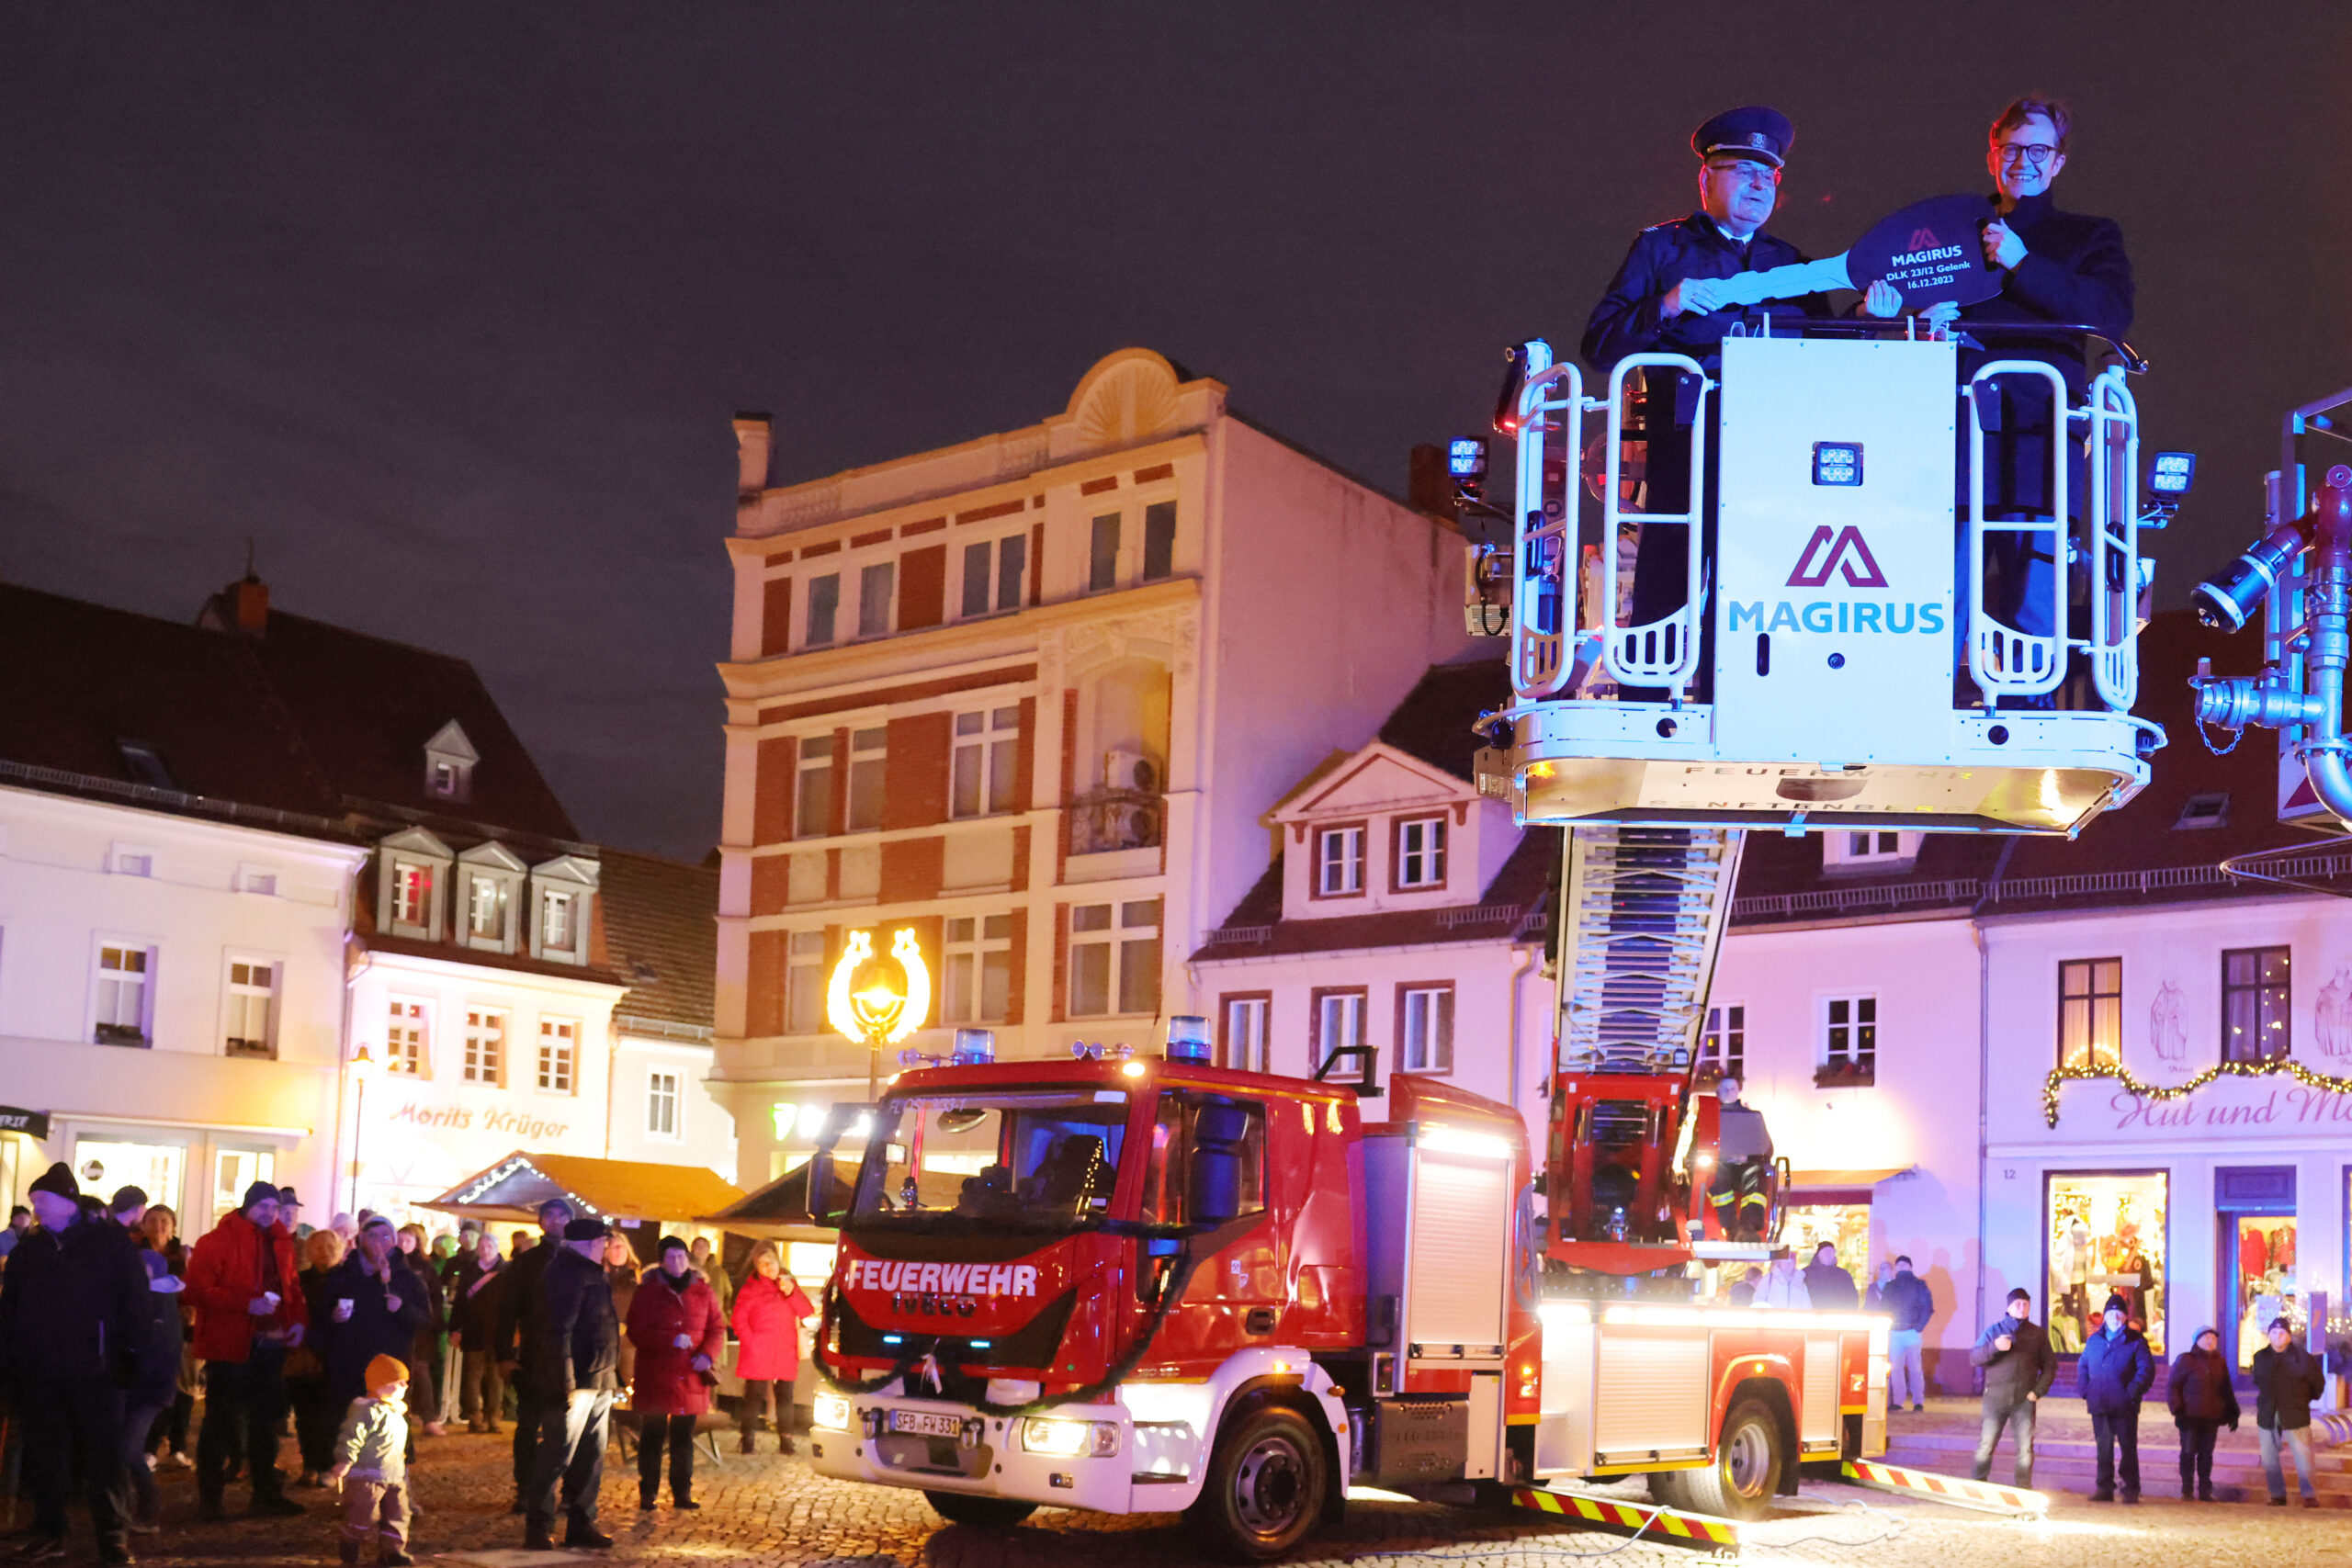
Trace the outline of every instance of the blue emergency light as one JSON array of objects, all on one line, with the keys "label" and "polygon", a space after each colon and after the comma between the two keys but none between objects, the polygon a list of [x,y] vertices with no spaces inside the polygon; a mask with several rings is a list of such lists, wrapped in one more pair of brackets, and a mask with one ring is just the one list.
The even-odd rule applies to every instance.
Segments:
[{"label": "blue emergency light", "polygon": [[1457,479],[1482,477],[1487,471],[1488,453],[1483,438],[1461,437],[1450,440],[1448,453],[1449,472]]},{"label": "blue emergency light", "polygon": [[1813,483],[1817,486],[1859,487],[1863,483],[1863,447],[1860,443],[1814,443],[1813,451]]},{"label": "blue emergency light", "polygon": [[2186,495],[2192,487],[2197,459],[2195,453],[2166,451],[2155,454],[2149,475],[2148,489],[2153,494],[2176,498]]}]

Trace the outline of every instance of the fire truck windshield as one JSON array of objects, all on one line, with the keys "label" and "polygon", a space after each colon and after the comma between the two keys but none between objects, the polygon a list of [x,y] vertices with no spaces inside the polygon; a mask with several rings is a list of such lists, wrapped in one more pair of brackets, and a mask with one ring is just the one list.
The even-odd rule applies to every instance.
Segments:
[{"label": "fire truck windshield", "polygon": [[959,1230],[967,1224],[1060,1230],[1108,1216],[1129,1113],[1125,1091],[1086,1089],[893,1098],[880,1105],[860,1174],[849,1226]]}]

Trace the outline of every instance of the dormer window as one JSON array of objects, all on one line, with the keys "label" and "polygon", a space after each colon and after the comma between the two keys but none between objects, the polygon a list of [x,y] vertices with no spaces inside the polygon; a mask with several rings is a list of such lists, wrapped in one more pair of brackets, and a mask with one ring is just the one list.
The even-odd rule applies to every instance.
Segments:
[{"label": "dormer window", "polygon": [[1874,829],[1835,829],[1824,834],[1824,868],[1829,874],[1864,874],[1907,872],[1915,865],[1924,836],[1920,833]]},{"label": "dormer window", "polygon": [[578,855],[566,855],[530,869],[530,956],[545,961],[585,965],[590,960],[593,902],[601,868],[596,862]]},{"label": "dormer window", "polygon": [[425,745],[425,792],[433,799],[463,804],[470,799],[472,771],[480,756],[458,724],[454,719],[443,727]]},{"label": "dormer window", "polygon": [[1362,894],[1363,887],[1365,829],[1359,824],[1320,829],[1317,835],[1315,896],[1321,897],[1345,897]]},{"label": "dormer window", "polygon": [[399,925],[424,926],[429,924],[432,911],[433,876],[432,867],[414,863],[396,863],[393,869],[393,921]]},{"label": "dormer window", "polygon": [[461,902],[458,940],[466,947],[505,953],[513,953],[518,945],[515,923],[516,909],[527,908],[522,897],[527,864],[494,840],[472,847],[458,857],[454,887]]},{"label": "dormer window", "polygon": [[1418,890],[1442,887],[1445,881],[1446,822],[1442,816],[1404,819],[1398,823],[1396,851],[1396,887],[1400,890]]},{"label": "dormer window", "polygon": [[573,896],[570,893],[551,890],[545,894],[543,902],[541,940],[544,947],[566,949],[572,947]]},{"label": "dormer window", "polygon": [[469,903],[469,934],[478,940],[498,942],[504,937],[509,906],[506,889],[499,879],[485,875],[471,875]]},{"label": "dormer window", "polygon": [[[409,829],[380,841],[377,919],[379,929],[393,936],[434,942],[445,941],[442,889],[452,868],[453,852],[435,836],[421,829]],[[463,916],[460,908],[451,918]]]}]

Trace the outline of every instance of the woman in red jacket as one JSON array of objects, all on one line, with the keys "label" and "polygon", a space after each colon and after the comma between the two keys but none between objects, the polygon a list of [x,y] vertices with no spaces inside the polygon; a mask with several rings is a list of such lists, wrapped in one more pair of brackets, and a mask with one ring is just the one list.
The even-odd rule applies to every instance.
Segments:
[{"label": "woman in red jacket", "polygon": [[774,1248],[763,1247],[752,1256],[752,1273],[735,1298],[731,1325],[739,1341],[737,1371],[743,1390],[739,1404],[740,1450],[746,1454],[754,1452],[758,1420],[767,1411],[773,1391],[780,1452],[795,1452],[789,1429],[793,1410],[793,1386],[799,1368],[799,1325],[817,1310],[795,1280],[784,1274]]},{"label": "woman in red jacket", "polygon": [[669,1474],[673,1506],[683,1510],[700,1507],[690,1496],[695,1418],[710,1408],[710,1390],[716,1380],[715,1367],[725,1346],[725,1325],[708,1282],[692,1266],[686,1242],[666,1235],[659,1245],[659,1266],[643,1274],[627,1314],[627,1333],[637,1352],[631,1405],[639,1419],[640,1509],[656,1506],[664,1447],[670,1453]]}]

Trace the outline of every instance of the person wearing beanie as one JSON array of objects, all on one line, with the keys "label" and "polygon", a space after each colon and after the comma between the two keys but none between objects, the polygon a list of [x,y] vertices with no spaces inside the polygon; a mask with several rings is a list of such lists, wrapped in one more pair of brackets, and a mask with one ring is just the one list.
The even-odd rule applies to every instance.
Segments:
[{"label": "person wearing beanie", "polygon": [[335,1441],[335,1460],[326,1475],[344,1495],[345,1517],[337,1546],[342,1564],[356,1564],[371,1534],[378,1541],[376,1562],[384,1568],[404,1568],[413,1561],[406,1549],[411,1518],[406,1453],[409,1438],[405,1400],[410,1369],[393,1355],[378,1354],[364,1368],[365,1393],[351,1401]]},{"label": "person wearing beanie", "polygon": [[131,1563],[121,1509],[122,1384],[129,1368],[127,1353],[147,1319],[147,1275],[118,1227],[82,1216],[79,1188],[69,1168],[60,1161],[33,1182],[29,1197],[37,1224],[8,1256],[5,1290],[0,1290],[0,1377],[8,1386],[11,1413],[21,1426],[24,1479],[35,1503],[32,1531],[19,1556],[63,1556],[69,1501],[79,1483],[92,1516],[102,1564]]},{"label": "person wearing beanie", "polygon": [[2235,1431],[2242,1415],[2226,1359],[2221,1354],[2217,1330],[2203,1326],[2193,1338],[2191,1348],[2173,1361],[2167,1380],[2167,1404],[2179,1434],[2181,1497],[2185,1500],[2214,1501],[2211,1477],[2212,1457],[2219,1428],[2225,1425]]},{"label": "person wearing beanie", "polygon": [[526,1498],[537,1466],[537,1449],[546,1413],[537,1406],[535,1382],[522,1375],[522,1369],[539,1359],[538,1285],[549,1262],[564,1246],[563,1234],[574,1216],[570,1202],[559,1197],[541,1201],[537,1211],[542,1239],[527,1251],[519,1251],[507,1267],[497,1303],[492,1349],[499,1359],[505,1382],[515,1389],[517,1407],[512,1450],[514,1496],[511,1512],[518,1517],[526,1514]]},{"label": "person wearing beanie", "polygon": [[1971,1352],[1971,1365],[1983,1370],[1982,1428],[1973,1463],[1973,1479],[1986,1481],[1997,1445],[2006,1428],[2015,1442],[2015,1484],[2023,1490],[2031,1488],[2034,1435],[2039,1400],[2047,1393],[2055,1376],[2056,1361],[2044,1329],[2031,1321],[2032,1297],[2027,1290],[2016,1288],[2009,1291],[2004,1314],[1985,1328]]},{"label": "person wearing beanie", "polygon": [[682,1511],[700,1507],[692,1498],[694,1436],[697,1417],[710,1409],[716,1365],[725,1349],[727,1323],[707,1279],[695,1268],[686,1241],[674,1235],[661,1239],[658,1266],[644,1272],[628,1316],[628,1334],[637,1351],[636,1379],[632,1386],[631,1406],[639,1417],[640,1509],[656,1506],[665,1447],[669,1455],[669,1482],[673,1506]]},{"label": "person wearing beanie", "polygon": [[2155,1365],[2144,1337],[2128,1324],[2128,1306],[2120,1294],[2110,1296],[2104,1306],[2100,1329],[2088,1336],[2077,1362],[2077,1385],[2090,1416],[2098,1452],[2097,1483],[2089,1497],[2094,1501],[2114,1501],[2120,1463],[2122,1503],[2137,1504],[2141,1491],[2137,1442],[2140,1406],[2154,1378]]},{"label": "person wearing beanie", "polygon": [[329,1310],[315,1330],[326,1381],[324,1398],[330,1410],[342,1410],[368,1393],[370,1370],[382,1357],[405,1358],[428,1315],[424,1290],[399,1249],[391,1223],[381,1215],[371,1217],[360,1230],[353,1250],[322,1278],[318,1294]]},{"label": "person wearing beanie", "polygon": [[250,1511],[258,1516],[297,1516],[304,1510],[286,1495],[277,1452],[287,1413],[283,1367],[288,1351],[301,1345],[310,1323],[290,1237],[277,1225],[280,1191],[274,1184],[255,1180],[244,1190],[243,1207],[225,1215],[189,1252],[186,1296],[195,1311],[195,1356],[204,1363],[205,1418],[197,1441],[199,1517],[213,1521],[224,1517],[224,1495],[232,1455],[242,1461],[252,1489]]},{"label": "person wearing beanie", "polygon": [[530,1490],[526,1494],[526,1551],[552,1550],[551,1530],[559,1499],[567,1518],[563,1546],[605,1551],[614,1543],[595,1524],[610,1414],[616,1396],[619,1328],[611,1289],[602,1263],[607,1242],[605,1226],[596,1220],[572,1219],[564,1228],[562,1247],[549,1259],[537,1282],[537,1356],[523,1371],[540,1427]]},{"label": "person wearing beanie", "polygon": [[2284,1506],[2286,1500],[2281,1448],[2290,1448],[2304,1507],[2317,1506],[2312,1467],[2311,1404],[2324,1392],[2325,1375],[2320,1361],[2295,1341],[2290,1321],[2281,1314],[2271,1321],[2267,1331],[2267,1343],[2252,1357],[2251,1378],[2257,1395],[2257,1433],[2271,1506]]}]

